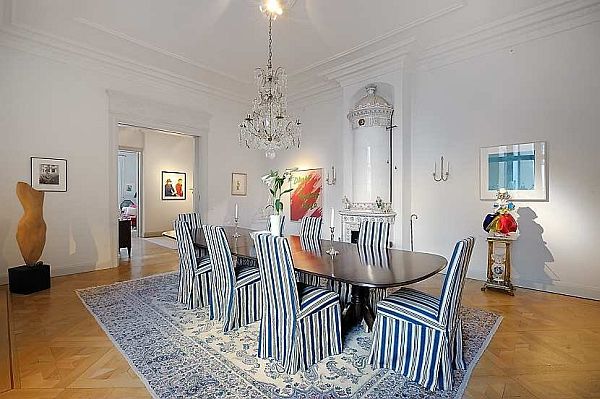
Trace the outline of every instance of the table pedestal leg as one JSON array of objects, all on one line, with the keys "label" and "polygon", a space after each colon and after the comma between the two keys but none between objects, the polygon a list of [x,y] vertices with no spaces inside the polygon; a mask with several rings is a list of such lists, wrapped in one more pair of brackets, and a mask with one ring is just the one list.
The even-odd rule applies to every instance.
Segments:
[{"label": "table pedestal leg", "polygon": [[352,326],[360,324],[364,320],[367,326],[368,332],[372,331],[375,317],[374,313],[369,304],[369,288],[353,285],[351,293],[351,302],[346,306],[342,312],[342,327],[344,331],[348,331]]}]

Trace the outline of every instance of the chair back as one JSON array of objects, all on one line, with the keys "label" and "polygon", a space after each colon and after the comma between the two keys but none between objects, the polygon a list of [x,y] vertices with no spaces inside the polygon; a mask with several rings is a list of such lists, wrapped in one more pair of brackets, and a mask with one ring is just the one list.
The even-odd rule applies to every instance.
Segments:
[{"label": "chair back", "polygon": [[382,221],[364,220],[361,222],[357,244],[360,246],[370,246],[387,248],[389,244],[389,237],[390,223]]},{"label": "chair back", "polygon": [[[289,360],[297,332],[296,322],[299,309],[299,299],[296,280],[290,248],[287,238],[274,236],[263,233],[254,236],[255,245],[262,285],[263,295],[262,319],[264,335],[259,338],[259,354],[264,348],[271,352],[269,356],[278,359],[285,359]],[[269,326],[265,330],[264,326]]]},{"label": "chair back", "polygon": [[462,297],[462,292],[467,271],[474,245],[475,240],[472,236],[462,240],[456,243],[450,263],[448,267],[440,298],[440,307],[438,317],[438,321],[448,329],[452,331],[458,319],[458,314]]},{"label": "chair back", "polygon": [[364,265],[375,266],[373,267],[389,268],[389,264],[388,249],[384,247],[378,246],[367,246],[357,245],[358,254],[360,263]]},{"label": "chair back", "polygon": [[195,254],[194,245],[191,236],[188,224],[186,222],[178,221],[173,222],[176,235],[177,248],[179,257],[179,261],[180,271],[183,271],[187,273],[193,273],[197,266],[197,260]]},{"label": "chair back", "polygon": [[182,213],[184,214],[179,214],[178,213],[176,221],[182,221],[187,223],[190,229],[197,229],[201,227],[202,226],[201,219],[200,215],[196,213]]},{"label": "chair back", "polygon": [[319,238],[300,236],[300,244],[303,251],[311,253],[316,256],[322,256],[321,243]]},{"label": "chair back", "polygon": [[211,319],[222,319],[225,309],[229,308],[233,303],[235,291],[235,279],[234,264],[224,230],[221,226],[207,225],[202,226],[212,265],[212,287],[213,299],[211,304],[210,313]]},{"label": "chair back", "polygon": [[[285,215],[282,214],[280,218],[280,233],[283,237],[284,231],[285,219]],[[271,223],[270,218],[267,219],[266,230],[269,231],[271,230]]]},{"label": "chair back", "polygon": [[301,220],[300,233],[300,237],[305,238],[309,238],[319,240],[321,236],[322,218],[320,217],[303,217]]}]

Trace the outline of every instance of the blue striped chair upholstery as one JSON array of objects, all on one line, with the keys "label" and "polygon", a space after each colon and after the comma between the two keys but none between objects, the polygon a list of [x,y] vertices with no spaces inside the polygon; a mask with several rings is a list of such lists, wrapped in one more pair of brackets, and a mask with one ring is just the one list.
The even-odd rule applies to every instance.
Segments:
[{"label": "blue striped chair upholstery", "polygon": [[[320,257],[320,244],[322,220],[322,217],[305,217],[301,219],[300,234],[301,244],[303,248],[306,246],[309,250],[318,246],[319,254]],[[297,277],[297,281],[314,286],[320,286],[321,282],[318,276],[313,275],[299,271],[296,273]]]},{"label": "blue striped chair upholstery", "polygon": [[300,233],[300,237],[304,237],[319,240],[321,237],[322,217],[305,217],[301,219]]},{"label": "blue striped chair upholstery", "polygon": [[[380,246],[365,246],[357,245],[357,248],[360,262],[365,265],[369,265],[373,267],[389,268],[389,264],[388,249]],[[369,291],[369,303],[375,314],[376,312],[376,307],[378,302],[387,296],[387,290],[383,288],[371,288]]]},{"label": "blue striped chair upholstery", "polygon": [[[387,248],[389,244],[389,237],[390,223],[381,221],[363,220],[360,225],[357,247],[364,249],[365,253],[369,251],[365,248],[373,247],[373,251]],[[351,303],[351,285],[337,281],[331,281],[331,288],[340,295],[341,303],[345,305]],[[387,295],[386,289],[374,288],[369,290],[370,301],[373,311],[376,312],[376,303]]]},{"label": "blue striped chair upholstery", "polygon": [[286,238],[264,234],[257,234],[254,238],[263,287],[263,310],[259,330],[258,357],[266,359],[271,358],[281,364],[285,373],[294,374],[300,370],[306,370],[312,365],[329,356],[339,354],[342,349],[341,324],[341,313],[338,295],[331,291],[296,282],[289,244]]},{"label": "blue striped chair upholstery", "polygon": [[222,320],[224,332],[230,331],[239,327],[259,320],[261,312],[261,287],[260,274],[257,268],[245,266],[240,266],[235,268],[224,230],[221,226],[204,225],[203,229],[212,265],[212,300],[210,304],[210,319]]},{"label": "blue striped chair upholstery", "polygon": [[210,287],[211,283],[212,266],[209,258],[197,259],[195,255],[194,247],[187,222],[175,221],[174,226],[176,237],[179,260],[179,276],[178,301],[185,304],[190,309],[207,306],[211,303],[211,291]]},{"label": "blue striped chair upholstery", "polygon": [[[178,214],[176,220],[186,222],[190,230],[190,231],[198,229],[202,227],[201,218],[199,214],[195,213],[185,213],[183,214]],[[195,247],[194,249],[197,257],[203,257],[208,256],[207,250],[203,249],[199,249]]]},{"label": "blue striped chair upholstery", "polygon": [[474,244],[474,237],[469,237],[456,244],[439,298],[411,289],[401,289],[379,302],[373,336],[373,342],[369,361],[374,368],[388,368],[396,370],[407,378],[433,391],[437,389],[447,390],[452,388],[452,369],[465,369],[462,348],[462,329],[459,311],[464,281]]},{"label": "blue striped chair upholstery", "polygon": [[[280,233],[282,237],[284,234],[285,219],[285,215],[281,215],[280,222]],[[266,230],[270,231],[271,227],[271,223],[270,218],[267,219]]]},{"label": "blue striped chair upholstery", "polygon": [[389,237],[390,223],[382,221],[364,220],[361,222],[357,244],[358,246],[377,246],[387,248],[389,245]]}]

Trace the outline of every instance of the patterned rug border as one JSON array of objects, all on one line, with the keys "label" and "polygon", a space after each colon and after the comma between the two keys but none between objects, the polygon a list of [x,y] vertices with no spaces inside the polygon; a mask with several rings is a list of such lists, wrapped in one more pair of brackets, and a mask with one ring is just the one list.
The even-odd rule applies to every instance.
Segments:
[{"label": "patterned rug border", "polygon": [[109,284],[95,286],[78,289],[75,290],[76,295],[90,314],[92,315],[107,337],[126,360],[131,368],[141,380],[148,391],[154,399],[161,399],[156,393],[149,383],[149,382],[134,364],[130,358],[124,351],[120,344],[115,341],[105,325],[101,322],[99,318],[82,298],[79,292],[84,292],[89,290],[93,290],[99,288],[103,288],[122,285],[132,281],[136,281],[177,273],[176,271],[159,273],[132,279],[116,282]]},{"label": "patterned rug border", "polygon": [[[161,399],[150,385],[148,381],[135,365],[130,358],[124,351],[120,344],[115,341],[104,324],[83,299],[79,293],[100,288],[104,288],[123,285],[133,281],[139,281],[157,277],[169,275],[178,273],[176,271],[159,273],[127,280],[119,281],[113,283],[76,289],[75,293],[83,305],[94,318],[105,334],[115,347],[127,361],[129,365],[143,383],[148,391],[154,399]],[[497,319],[487,335],[486,339],[473,358],[466,371],[460,386],[457,391],[457,398],[462,398],[465,392],[473,372],[497,331],[504,317],[496,313]]]},{"label": "patterned rug border", "polygon": [[478,351],[474,357],[466,371],[462,382],[458,389],[457,394],[457,398],[462,398],[470,380],[472,373],[479,362],[485,351],[491,342],[497,331],[503,319],[503,315],[497,315],[498,318],[494,325],[489,332],[483,344]]}]

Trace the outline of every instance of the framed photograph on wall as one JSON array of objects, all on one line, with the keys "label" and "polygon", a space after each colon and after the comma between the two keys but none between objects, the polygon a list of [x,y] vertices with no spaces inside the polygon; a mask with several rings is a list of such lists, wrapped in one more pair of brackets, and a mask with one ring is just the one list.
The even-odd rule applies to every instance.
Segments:
[{"label": "framed photograph on wall", "polygon": [[300,170],[292,172],[291,185],[292,191],[290,194],[290,220],[295,222],[299,221],[304,217],[322,217],[323,211],[323,168],[317,168],[315,169]]},{"label": "framed photograph on wall", "polygon": [[32,157],[31,157],[31,186],[35,189],[40,191],[67,192],[67,159]]},{"label": "framed photograph on wall", "polygon": [[242,173],[234,172],[232,174],[231,191],[231,195],[236,196],[247,196],[247,173]]},{"label": "framed photograph on wall", "polygon": [[161,184],[162,200],[185,200],[187,188],[186,173],[182,172],[162,171],[161,174]]},{"label": "framed photograph on wall", "polygon": [[480,195],[482,200],[496,200],[497,190],[502,189],[509,191],[512,200],[535,201],[548,201],[548,178],[547,147],[545,142],[531,142],[480,148]]}]

